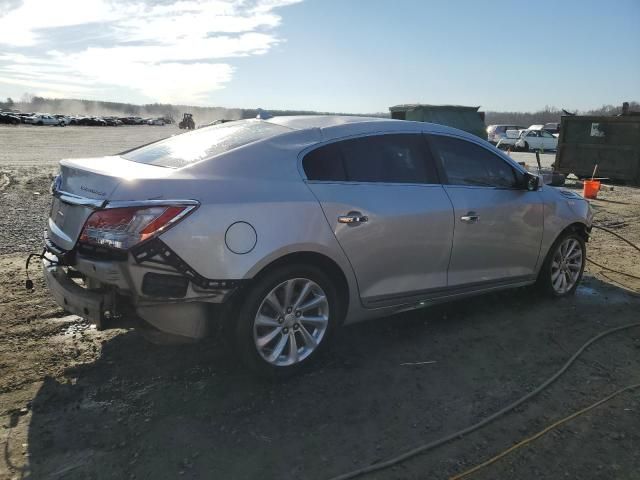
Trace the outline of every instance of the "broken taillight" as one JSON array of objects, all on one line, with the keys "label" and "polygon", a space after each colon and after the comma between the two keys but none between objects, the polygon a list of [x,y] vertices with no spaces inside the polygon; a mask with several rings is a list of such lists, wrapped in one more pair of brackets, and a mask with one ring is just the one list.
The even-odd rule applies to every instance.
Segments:
[{"label": "broken taillight", "polygon": [[125,250],[158,234],[186,216],[195,207],[191,205],[169,205],[157,206],[111,208],[95,211],[87,220],[81,233],[79,241],[83,243],[96,245]]}]

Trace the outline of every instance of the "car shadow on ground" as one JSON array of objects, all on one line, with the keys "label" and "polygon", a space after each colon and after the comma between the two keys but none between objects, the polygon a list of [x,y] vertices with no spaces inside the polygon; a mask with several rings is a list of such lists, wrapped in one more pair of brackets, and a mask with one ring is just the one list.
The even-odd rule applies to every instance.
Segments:
[{"label": "car shadow on ground", "polygon": [[[105,343],[97,361],[65,371],[65,380],[46,379],[33,401],[28,437],[31,478],[274,478],[326,478],[461,428],[494,411],[523,394],[552,373],[582,342],[607,326],[624,323],[640,303],[620,289],[588,277],[574,299],[547,300],[528,289],[492,294],[344,328],[318,363],[302,375],[279,382],[257,380],[216,340],[193,345],[159,346],[148,343],[135,331],[126,332]],[[438,477],[455,466],[451,459],[435,456],[433,467]]]}]

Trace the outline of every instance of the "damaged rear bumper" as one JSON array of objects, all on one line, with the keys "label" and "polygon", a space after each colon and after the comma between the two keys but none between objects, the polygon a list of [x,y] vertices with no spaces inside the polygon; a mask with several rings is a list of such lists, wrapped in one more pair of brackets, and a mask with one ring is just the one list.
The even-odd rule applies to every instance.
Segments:
[{"label": "damaged rear bumper", "polygon": [[[154,250],[141,261],[129,253],[117,260],[86,255],[77,251],[62,253],[46,247],[47,254],[41,260],[46,283],[57,303],[68,312],[83,317],[101,329],[135,325],[135,320],[141,320],[167,334],[196,340],[207,335],[211,324],[216,318],[216,305],[226,302],[238,287],[238,282],[230,281],[216,281],[194,277],[187,265],[159,264]],[[171,257],[163,250],[161,255],[167,258]],[[179,262],[180,258],[172,258],[174,264]]]},{"label": "damaged rear bumper", "polygon": [[103,328],[112,308],[112,295],[89,291],[75,283],[68,275],[64,268],[47,258],[43,258],[42,263],[45,281],[57,304],[70,313],[80,316],[97,325],[98,328]]}]

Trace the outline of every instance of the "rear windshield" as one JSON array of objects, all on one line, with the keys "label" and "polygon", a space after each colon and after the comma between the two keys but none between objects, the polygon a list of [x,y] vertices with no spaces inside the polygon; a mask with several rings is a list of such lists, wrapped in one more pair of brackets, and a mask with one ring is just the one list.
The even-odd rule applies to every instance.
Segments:
[{"label": "rear windshield", "polygon": [[172,168],[179,168],[214,156],[244,145],[291,131],[289,128],[259,120],[244,120],[221,124],[178,135],[125,153],[121,155],[125,159],[140,163]]}]

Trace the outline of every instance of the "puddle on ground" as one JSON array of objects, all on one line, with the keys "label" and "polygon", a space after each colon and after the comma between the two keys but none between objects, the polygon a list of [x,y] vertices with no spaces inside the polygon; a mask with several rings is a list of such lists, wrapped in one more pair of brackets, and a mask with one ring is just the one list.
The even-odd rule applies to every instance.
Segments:
[{"label": "puddle on ground", "polygon": [[579,285],[576,292],[579,295],[599,295],[602,294],[595,289],[588,286],[583,285]]},{"label": "puddle on ground", "polygon": [[594,288],[588,284],[584,284],[579,285],[576,291],[576,296],[578,300],[585,300],[596,303],[607,304],[628,304],[634,299],[625,291],[620,289],[604,288]]}]

